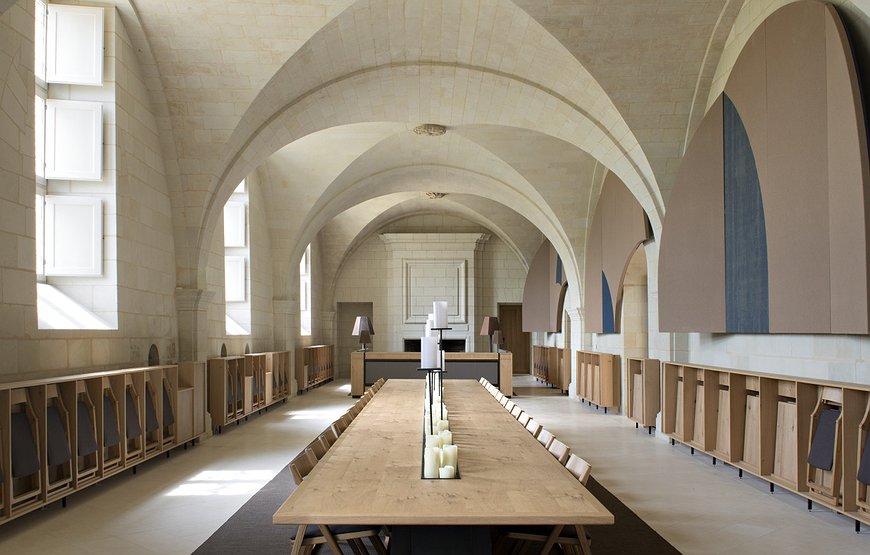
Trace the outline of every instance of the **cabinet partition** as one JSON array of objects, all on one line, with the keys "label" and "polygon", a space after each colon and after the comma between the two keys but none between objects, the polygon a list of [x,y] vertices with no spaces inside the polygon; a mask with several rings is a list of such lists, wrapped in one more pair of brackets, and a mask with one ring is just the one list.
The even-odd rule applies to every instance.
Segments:
[{"label": "cabinet partition", "polygon": [[239,421],[253,412],[262,410],[279,401],[286,399],[289,395],[290,355],[289,351],[282,351],[213,358],[208,360],[208,409],[211,416],[213,428],[220,432],[225,425]]},{"label": "cabinet partition", "polygon": [[662,430],[674,442],[683,443],[737,467],[741,475],[745,471],[768,481],[772,490],[777,485],[856,520],[870,524],[870,507],[867,496],[870,479],[870,453],[867,448],[870,425],[870,386],[670,362],[663,363]]},{"label": "cabinet partition", "polygon": [[51,503],[87,486],[200,437],[205,431],[205,363],[189,362],[180,364],[99,372],[14,383],[0,384],[0,524]]},{"label": "cabinet partition", "polygon": [[605,409],[605,413],[610,408],[620,408],[620,360],[618,355],[606,353],[583,351],[577,351],[575,369],[575,388],[578,396],[589,403]]}]

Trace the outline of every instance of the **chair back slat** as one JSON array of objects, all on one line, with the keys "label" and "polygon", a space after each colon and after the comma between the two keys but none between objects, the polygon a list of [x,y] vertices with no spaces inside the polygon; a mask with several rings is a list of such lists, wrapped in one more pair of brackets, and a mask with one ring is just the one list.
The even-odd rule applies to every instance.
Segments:
[{"label": "chair back slat", "polygon": [[526,424],[526,428],[533,436],[537,438],[542,429],[541,425],[534,420],[535,419],[530,419],[528,423]]},{"label": "chair back slat", "polygon": [[303,480],[313,469],[316,464],[317,460],[310,451],[305,450],[290,462],[290,471],[296,485],[301,484]]},{"label": "chair back slat", "polygon": [[541,429],[536,438],[545,448],[549,448],[550,445],[555,438],[555,436],[546,429]]},{"label": "chair back slat", "polygon": [[565,467],[585,486],[591,473],[591,465],[586,461],[580,457],[572,453],[570,454],[566,463],[565,462]]},{"label": "chair back slat", "polygon": [[563,466],[569,458],[570,448],[563,442],[554,437],[551,441],[548,450]]}]

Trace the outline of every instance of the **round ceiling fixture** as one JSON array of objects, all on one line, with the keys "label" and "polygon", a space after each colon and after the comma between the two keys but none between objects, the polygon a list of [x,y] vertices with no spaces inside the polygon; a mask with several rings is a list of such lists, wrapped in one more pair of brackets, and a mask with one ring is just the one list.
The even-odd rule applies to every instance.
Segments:
[{"label": "round ceiling fixture", "polygon": [[446,126],[430,123],[426,123],[416,126],[413,130],[417,135],[435,136],[440,136],[445,134],[447,130]]}]

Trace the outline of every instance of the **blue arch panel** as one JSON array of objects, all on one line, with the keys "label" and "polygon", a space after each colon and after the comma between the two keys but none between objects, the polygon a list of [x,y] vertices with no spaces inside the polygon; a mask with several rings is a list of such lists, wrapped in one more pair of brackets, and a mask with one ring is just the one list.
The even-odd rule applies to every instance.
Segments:
[{"label": "blue arch panel", "polygon": [[602,272],[602,325],[602,333],[615,333],[614,312],[611,292],[606,275]]},{"label": "blue arch panel", "polygon": [[728,96],[724,95],[723,109],[725,245],[726,328],[727,333],[769,333],[769,319],[768,268],[766,230],[763,205],[756,163],[747,132],[736,108]]}]

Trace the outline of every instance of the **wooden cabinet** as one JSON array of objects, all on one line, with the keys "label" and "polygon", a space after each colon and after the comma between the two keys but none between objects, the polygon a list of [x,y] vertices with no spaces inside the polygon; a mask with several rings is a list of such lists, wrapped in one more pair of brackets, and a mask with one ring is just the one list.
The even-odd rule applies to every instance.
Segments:
[{"label": "wooden cabinet", "polygon": [[212,358],[208,362],[208,376],[209,412],[211,416],[213,428],[221,431],[223,426],[238,421],[256,411],[260,411],[277,402],[286,399],[288,395],[289,352],[284,351]]},{"label": "wooden cabinet", "polygon": [[334,376],[334,350],[332,345],[315,345],[296,349],[296,369],[297,391],[302,393],[312,388],[332,380]]},{"label": "wooden cabinet", "polygon": [[569,352],[562,348],[536,345],[533,348],[533,374],[535,378],[558,389],[563,393],[567,394],[570,382],[570,359]]},{"label": "wooden cabinet", "polygon": [[610,408],[616,408],[620,407],[621,388],[619,359],[618,355],[594,352],[577,351],[575,356],[576,360],[575,379],[575,388],[578,396],[589,403],[605,409],[605,413]]},{"label": "wooden cabinet", "polygon": [[866,386],[680,363],[665,362],[662,366],[662,431],[673,439],[731,464],[743,472],[749,472],[783,488],[862,522],[870,524],[867,484],[858,478],[870,428],[870,386]]},{"label": "wooden cabinet", "polygon": [[0,523],[4,522],[55,501],[96,482],[195,439],[204,433],[205,411],[204,363],[191,363],[92,373],[0,385]]},{"label": "wooden cabinet", "polygon": [[656,418],[661,406],[660,383],[660,361],[656,359],[634,358],[625,358],[627,387],[626,416],[637,423],[636,425],[647,427],[651,431],[656,425]]}]

